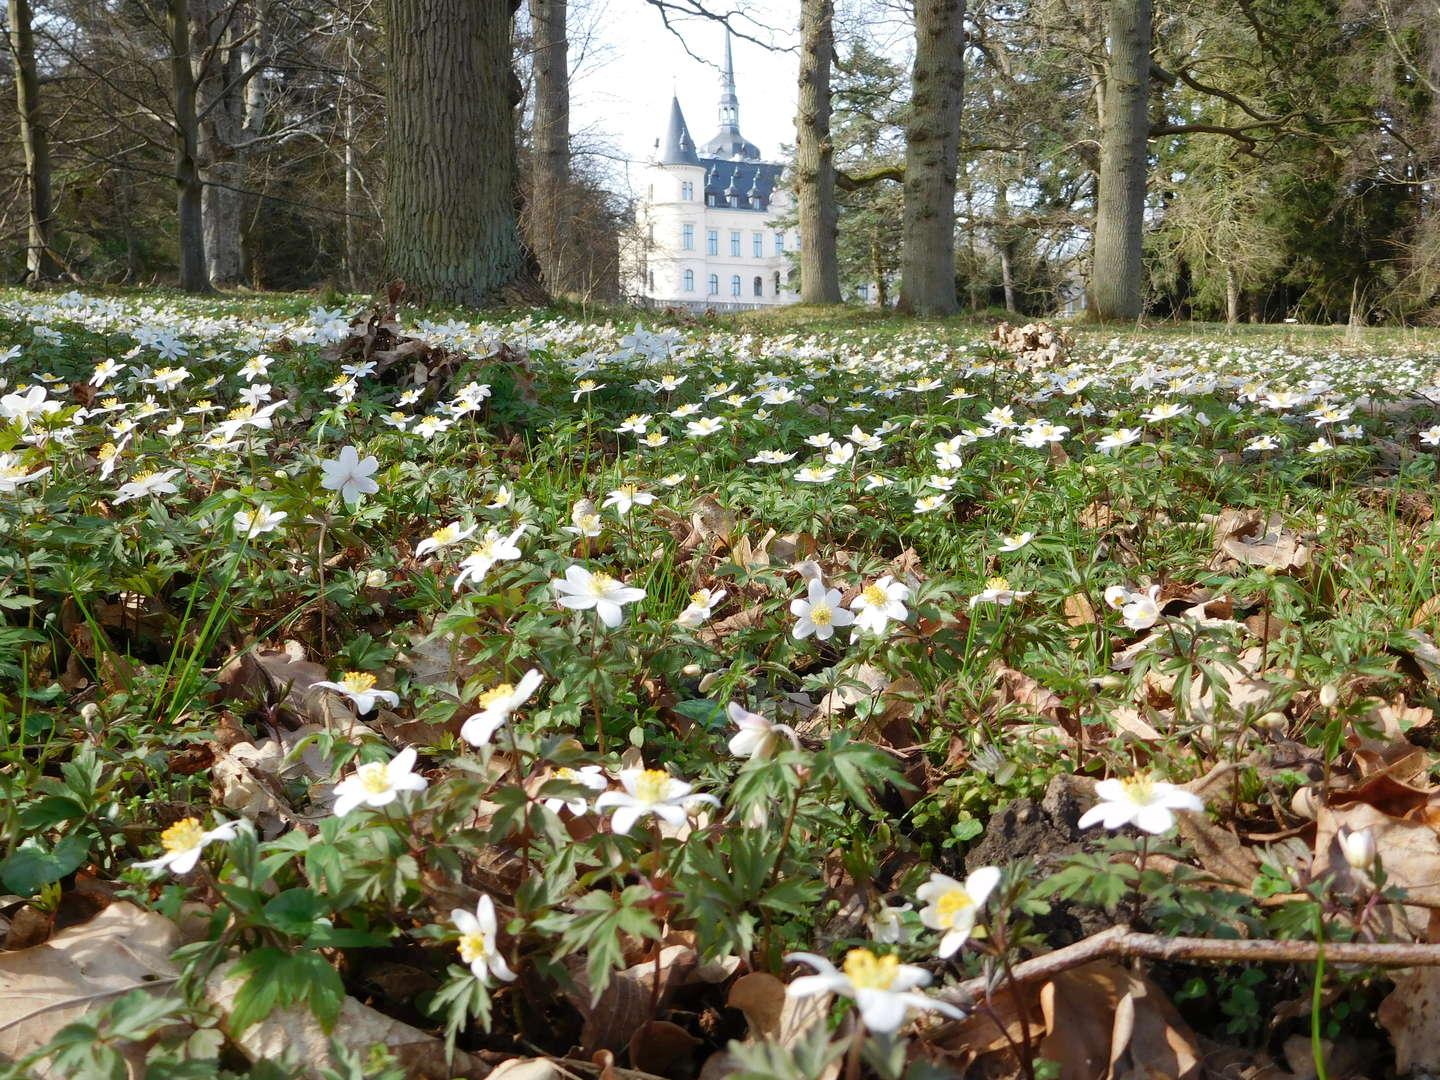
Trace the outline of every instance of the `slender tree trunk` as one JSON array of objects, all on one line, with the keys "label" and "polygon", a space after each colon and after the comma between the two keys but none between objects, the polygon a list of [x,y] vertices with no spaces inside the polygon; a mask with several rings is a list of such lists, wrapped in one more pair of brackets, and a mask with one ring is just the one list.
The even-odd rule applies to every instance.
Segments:
[{"label": "slender tree trunk", "polygon": [[198,127],[195,78],[192,66],[189,0],[168,0],[166,18],[171,50],[172,93],[175,114],[174,135],[175,148],[174,179],[177,186],[180,288],[189,292],[206,292],[211,290],[206,270],[202,200],[202,186],[198,164]]},{"label": "slender tree trunk", "polygon": [[871,272],[875,282],[877,307],[884,312],[888,306],[888,292],[886,280],[886,271],[883,246],[880,235],[878,223],[873,230],[870,248],[871,266]]},{"label": "slender tree trunk", "polygon": [[353,292],[358,290],[358,248],[357,225],[359,186],[357,158],[354,145],[355,133],[354,103],[348,97],[343,111],[344,123],[344,145],[343,150],[344,172],[344,265],[346,288]]},{"label": "slender tree trunk", "polygon": [[1093,316],[1101,320],[1133,320],[1142,313],[1144,276],[1143,259],[1144,212],[1148,166],[1148,94],[1152,24],[1151,0],[1110,0],[1109,51],[1102,118],[1101,151],[1091,288]]},{"label": "slender tree trunk", "polygon": [[520,93],[510,65],[512,5],[506,0],[386,0],[387,27],[386,272],[405,280],[412,298],[430,302],[479,306],[496,301],[509,288],[530,285],[529,258],[520,238],[516,210],[516,169],[514,107]]},{"label": "slender tree trunk", "polygon": [[1226,314],[1227,326],[1233,327],[1238,323],[1241,294],[1238,277],[1234,268],[1233,264],[1227,263],[1225,269],[1226,299]]},{"label": "slender tree trunk", "polygon": [[574,273],[568,257],[574,240],[570,227],[570,146],[567,19],[568,0],[528,0],[534,43],[534,73],[533,164],[529,199],[530,239],[546,285],[553,294],[569,293],[575,289]]},{"label": "slender tree trunk", "polygon": [[59,267],[51,252],[51,168],[48,133],[41,111],[39,81],[33,41],[33,16],[30,0],[8,0],[9,44],[14,68],[19,129],[24,152],[28,206],[27,279],[31,284],[59,276]]},{"label": "slender tree trunk", "polygon": [[964,79],[964,0],[915,0],[916,50],[912,71],[911,119],[907,129],[902,236],[900,309],[919,315],[949,315],[958,310],[955,282],[955,192]]},{"label": "slender tree trunk", "polygon": [[[1017,312],[1013,274],[1014,239],[1008,225],[1003,224],[999,227],[996,244],[1000,262],[1005,309],[1009,313]],[[1002,179],[997,186],[996,209],[996,217],[1003,222],[1009,219],[1008,182]]]},{"label": "slender tree trunk", "polygon": [[831,69],[834,56],[833,0],[801,0],[801,44],[796,125],[796,186],[799,230],[804,240],[800,252],[801,302],[825,304],[841,302],[837,245],[838,211],[835,199],[835,172],[831,134]]}]

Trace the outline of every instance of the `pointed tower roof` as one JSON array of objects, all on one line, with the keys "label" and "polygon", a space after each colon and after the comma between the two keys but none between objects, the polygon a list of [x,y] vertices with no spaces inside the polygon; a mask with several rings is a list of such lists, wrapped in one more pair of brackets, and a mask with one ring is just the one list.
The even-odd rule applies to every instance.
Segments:
[{"label": "pointed tower roof", "polygon": [[716,136],[707,142],[701,149],[705,155],[723,157],[738,157],[747,160],[759,160],[761,156],[758,147],[744,139],[739,130],[738,123],[739,108],[733,66],[732,42],[730,32],[727,27],[725,43],[725,63],[721,78],[721,92],[719,104],[719,115],[720,129]]},{"label": "pointed tower roof", "polygon": [[672,104],[666,134],[660,145],[658,161],[662,164],[700,165],[694,142],[690,134],[677,97],[672,95]]}]

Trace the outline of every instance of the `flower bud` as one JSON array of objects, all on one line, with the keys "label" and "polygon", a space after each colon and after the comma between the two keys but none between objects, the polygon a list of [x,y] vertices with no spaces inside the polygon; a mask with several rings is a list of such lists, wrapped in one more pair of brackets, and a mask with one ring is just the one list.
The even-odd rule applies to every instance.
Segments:
[{"label": "flower bud", "polygon": [[94,702],[84,704],[81,708],[80,713],[81,718],[88,724],[95,722],[100,717],[100,711],[99,706]]},{"label": "flower bud", "polygon": [[370,588],[381,588],[385,586],[388,581],[388,574],[383,570],[375,569],[366,573],[364,581],[365,585]]},{"label": "flower bud", "polygon": [[1295,792],[1291,801],[1291,809],[1299,817],[1313,819],[1317,816],[1319,805],[1315,790],[1311,787],[1302,787]]},{"label": "flower bud", "polygon": [[709,691],[721,677],[721,673],[717,672],[710,672],[703,677],[700,682],[698,688],[701,693],[705,693]]},{"label": "flower bud", "polygon": [[702,671],[701,665],[695,663],[691,663],[686,665],[681,669],[681,673],[687,677],[693,678],[699,676]]},{"label": "flower bud", "polygon": [[1282,711],[1270,711],[1259,717],[1256,721],[1257,726],[1275,732],[1281,731],[1288,725],[1288,719]]},{"label": "flower bud", "polygon": [[1333,708],[1338,701],[1338,689],[1334,684],[1328,683],[1320,688],[1319,693],[1319,702],[1322,707],[1329,708]]},{"label": "flower bud", "polygon": [[1339,837],[1342,852],[1347,863],[1355,870],[1368,870],[1374,863],[1376,856],[1376,845],[1373,833],[1368,829],[1342,832]]}]

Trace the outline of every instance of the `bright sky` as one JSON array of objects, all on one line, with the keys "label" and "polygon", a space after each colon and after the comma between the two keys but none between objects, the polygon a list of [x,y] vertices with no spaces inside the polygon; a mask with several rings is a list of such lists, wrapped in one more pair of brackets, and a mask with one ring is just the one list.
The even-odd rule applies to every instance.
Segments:
[{"label": "bright sky", "polygon": [[[571,123],[577,142],[589,150],[602,143],[607,150],[634,161],[647,161],[667,124],[672,93],[677,93],[693,138],[702,144],[716,133],[720,70],[724,54],[724,29],[704,19],[674,20],[690,50],[709,63],[698,62],[663,24],[657,9],[643,0],[592,0],[588,11],[571,2],[572,20],[580,24],[570,34],[570,55],[573,73]],[[741,132],[770,160],[781,160],[781,143],[793,144],[799,58],[794,51],[770,51],[737,37],[733,44]],[[793,46],[799,6],[792,0],[754,0],[734,24],[754,36],[786,47]],[[615,188],[624,187],[625,162],[614,161]]]}]

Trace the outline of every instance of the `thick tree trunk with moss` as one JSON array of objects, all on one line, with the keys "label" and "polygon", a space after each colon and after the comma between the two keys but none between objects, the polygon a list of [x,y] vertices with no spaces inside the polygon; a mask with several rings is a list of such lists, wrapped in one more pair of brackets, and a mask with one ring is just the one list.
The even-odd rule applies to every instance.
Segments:
[{"label": "thick tree trunk with moss", "polygon": [[1143,258],[1144,213],[1148,168],[1148,94],[1152,29],[1152,0],[1110,0],[1109,48],[1102,120],[1101,153],[1091,284],[1091,314],[1099,320],[1133,320],[1142,313],[1144,277]]},{"label": "thick tree trunk with moss", "polygon": [[571,245],[576,241],[569,226],[570,162],[569,158],[570,108],[568,76],[567,0],[528,0],[534,46],[533,57],[534,80],[533,161],[528,210],[530,223],[528,234],[546,285],[553,294],[568,293],[575,289]]},{"label": "thick tree trunk with moss", "polygon": [[803,240],[800,257],[802,303],[840,303],[840,296],[837,243],[838,214],[835,198],[836,177],[830,128],[831,112],[831,71],[834,52],[833,22],[834,0],[801,0],[801,48],[796,125],[796,187],[799,229]]},{"label": "thick tree trunk with moss", "polygon": [[955,192],[964,80],[964,0],[915,0],[916,49],[912,72],[911,120],[907,128],[901,270],[899,309],[921,315],[949,315],[958,310],[955,282]]},{"label": "thick tree trunk with moss", "polygon": [[513,287],[530,285],[530,260],[520,238],[516,208],[516,161],[513,119],[518,87],[510,66],[512,5],[506,0],[385,0],[387,21],[386,262],[388,275],[404,279],[413,300],[479,306],[498,301]]},{"label": "thick tree trunk with moss", "polygon": [[210,288],[206,265],[202,206],[203,190],[198,162],[199,125],[196,100],[196,83],[192,64],[190,8],[188,0],[169,0],[166,10],[166,26],[171,48],[172,101],[175,113],[174,136],[174,178],[177,190],[178,232],[178,255],[180,287],[187,292],[208,292]]},{"label": "thick tree trunk with moss", "polygon": [[24,153],[28,227],[27,258],[27,280],[32,283],[59,277],[59,267],[51,252],[51,168],[48,133],[40,108],[40,91],[33,37],[33,17],[30,0],[8,0],[9,44],[14,71],[19,129]]}]

